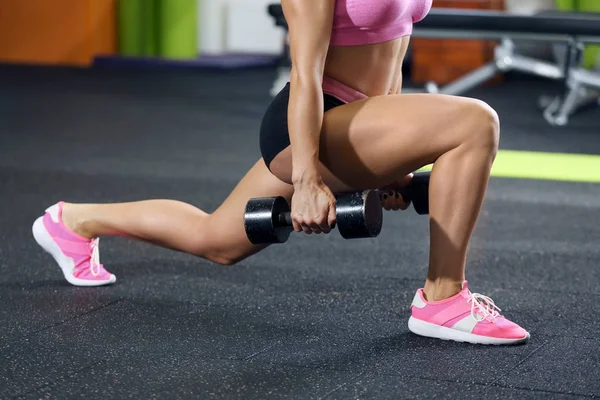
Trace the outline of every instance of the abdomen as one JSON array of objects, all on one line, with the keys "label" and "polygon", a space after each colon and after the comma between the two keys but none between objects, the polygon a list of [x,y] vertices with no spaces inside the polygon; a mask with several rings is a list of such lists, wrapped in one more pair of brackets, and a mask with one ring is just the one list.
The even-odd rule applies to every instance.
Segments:
[{"label": "abdomen", "polygon": [[325,68],[325,74],[368,96],[385,95],[396,89],[401,71],[402,62],[409,43],[409,37],[404,37],[395,40],[371,45],[342,47],[330,46]]}]

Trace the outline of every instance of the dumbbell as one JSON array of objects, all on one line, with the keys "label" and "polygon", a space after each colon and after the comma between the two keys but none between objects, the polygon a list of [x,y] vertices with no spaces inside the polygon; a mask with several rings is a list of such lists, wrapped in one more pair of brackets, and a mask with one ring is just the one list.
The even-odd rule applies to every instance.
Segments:
[{"label": "dumbbell", "polygon": [[[411,202],[416,212],[420,215],[429,214],[429,190],[430,172],[422,172],[420,173],[415,173],[409,184],[407,186],[400,189],[398,191],[406,202]],[[386,191],[381,191],[382,195]]]},{"label": "dumbbell", "polygon": [[[250,242],[254,244],[266,244],[285,243],[293,230],[290,205],[285,198],[281,197],[250,198],[246,206],[244,217],[245,231]],[[336,195],[336,224],[341,236],[346,239],[377,237],[381,231],[383,216],[381,204],[377,191],[366,190],[359,192],[341,193]]]}]

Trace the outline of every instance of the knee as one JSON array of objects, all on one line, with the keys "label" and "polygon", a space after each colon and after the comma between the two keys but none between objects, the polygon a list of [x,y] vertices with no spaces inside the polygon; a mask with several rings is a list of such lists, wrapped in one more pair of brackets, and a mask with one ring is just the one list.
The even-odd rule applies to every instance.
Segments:
[{"label": "knee", "polygon": [[235,264],[245,258],[238,252],[240,247],[230,240],[226,240],[232,236],[227,235],[214,219],[213,215],[208,215],[197,224],[197,228],[187,245],[186,251],[193,255],[221,265],[229,266]]},{"label": "knee", "polygon": [[224,266],[232,266],[236,264],[241,260],[234,257],[231,257],[227,254],[214,254],[213,256],[208,259],[211,261],[217,264]]},{"label": "knee", "polygon": [[204,242],[197,245],[193,252],[194,255],[223,266],[232,266],[238,263],[244,258],[235,252],[235,250],[214,242],[208,245]]},{"label": "knee", "polygon": [[500,123],[498,114],[491,106],[484,102],[479,100],[473,100],[470,105],[469,115],[471,116],[472,122],[474,128],[470,137],[472,142],[479,148],[489,152],[494,158],[498,150],[500,135]]},{"label": "knee", "polygon": [[224,266],[233,266],[246,259],[264,247],[255,246],[245,242],[236,244],[235,245],[230,242],[223,242],[221,245],[213,247],[211,251],[207,255],[207,259],[217,264]]}]

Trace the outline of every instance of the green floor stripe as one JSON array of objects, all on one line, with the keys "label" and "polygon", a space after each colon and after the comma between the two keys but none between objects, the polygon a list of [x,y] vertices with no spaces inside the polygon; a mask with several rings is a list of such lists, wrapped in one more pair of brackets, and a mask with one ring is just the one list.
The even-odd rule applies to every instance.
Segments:
[{"label": "green floor stripe", "polygon": [[[600,183],[600,156],[593,155],[558,153],[549,153],[522,151],[500,150],[495,160],[491,175],[497,177],[532,179]],[[430,170],[432,166],[427,166],[422,170]]]}]

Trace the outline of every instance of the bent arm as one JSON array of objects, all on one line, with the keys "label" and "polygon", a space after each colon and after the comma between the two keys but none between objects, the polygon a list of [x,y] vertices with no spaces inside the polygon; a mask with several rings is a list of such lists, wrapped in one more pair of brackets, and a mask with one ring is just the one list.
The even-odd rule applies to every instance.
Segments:
[{"label": "bent arm", "polygon": [[323,120],[323,100],[322,81],[331,33],[335,0],[282,0],[282,7],[289,27],[290,43],[290,53],[292,61],[292,68],[290,78],[290,95],[288,111],[288,125],[290,137],[292,156],[292,180],[294,184],[312,180],[320,180],[320,175],[318,171],[319,161],[319,143]]}]

